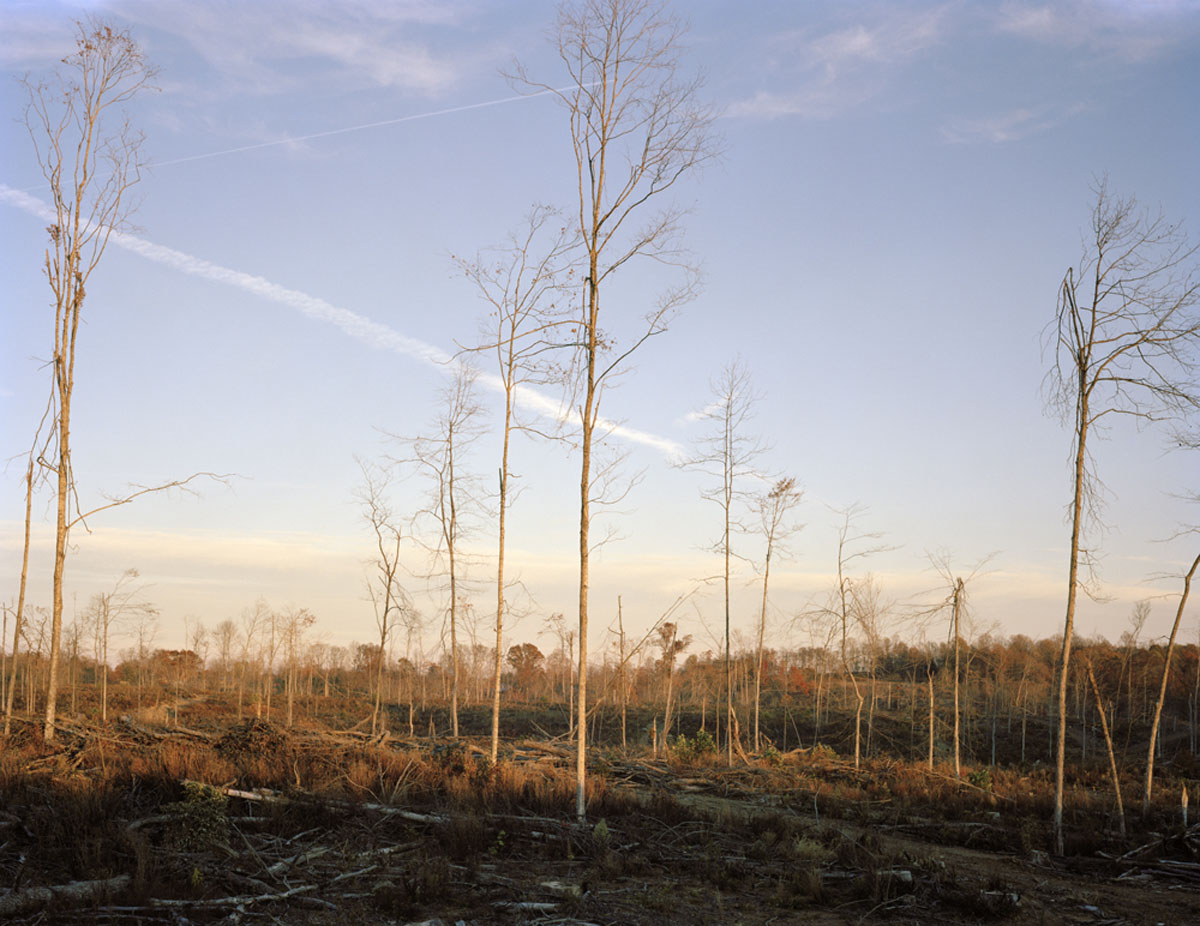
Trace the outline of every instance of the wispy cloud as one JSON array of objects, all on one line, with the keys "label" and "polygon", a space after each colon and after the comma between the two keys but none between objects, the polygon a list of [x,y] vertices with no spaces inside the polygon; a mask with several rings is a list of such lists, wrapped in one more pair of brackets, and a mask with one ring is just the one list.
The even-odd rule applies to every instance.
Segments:
[{"label": "wispy cloud", "polygon": [[1200,6],[1190,0],[1054,0],[1044,3],[1011,2],[1003,4],[994,14],[995,27],[999,32],[1064,48],[1086,48],[1130,63],[1150,59],[1179,44],[1187,36],[1200,34]]},{"label": "wispy cloud", "polygon": [[[774,41],[776,48],[800,72],[790,77],[793,86],[789,89],[760,90],[751,97],[733,104],[727,111],[731,116],[760,117],[798,116],[813,118],[827,118],[859,105],[876,96],[888,86],[891,75],[910,61],[941,41],[945,36],[948,5],[914,11],[882,8],[877,18],[869,23],[861,22],[819,34],[803,31],[777,37]],[[784,74],[780,82],[788,82],[789,76]]]},{"label": "wispy cloud", "polygon": [[279,138],[158,162],[152,166],[160,167],[278,146],[297,147],[314,140],[377,128],[397,125],[409,122],[523,101],[572,89],[568,87],[555,90],[544,90],[533,93],[517,95],[430,111],[302,135]]},{"label": "wispy cloud", "polygon": [[943,140],[956,144],[974,144],[983,143],[1000,144],[1018,141],[1036,134],[1053,129],[1086,109],[1082,103],[1063,109],[1044,106],[1029,108],[1018,108],[992,116],[964,120],[944,126],[941,130]]},{"label": "wispy cloud", "polygon": [[[316,80],[326,87],[388,87],[424,94],[436,94],[453,85],[461,75],[467,59],[438,50],[439,30],[459,24],[464,6],[451,0],[389,0],[386,4],[369,0],[224,0],[168,4],[152,0],[103,0],[88,4],[138,27],[139,37],[152,57],[163,34],[188,45],[208,66],[207,92],[218,87],[244,94],[273,94]],[[45,19],[26,10],[20,15],[23,20]]]},{"label": "wispy cloud", "polygon": [[[285,287],[259,276],[232,269],[127,233],[113,232],[109,243],[177,271],[242,290],[260,298],[286,306],[313,320],[332,325],[348,336],[374,349],[385,350],[417,360],[443,372],[453,371],[458,361],[443,349],[403,334],[388,326],[309,294]],[[646,446],[672,459],[682,456],[682,448],[676,441],[603,419],[596,424],[600,431],[630,443]],[[571,424],[578,419],[567,404],[527,387],[518,390],[517,401],[527,409],[561,423]],[[0,184],[0,200],[45,221],[54,221],[54,214],[46,203],[22,191]],[[494,391],[503,392],[503,383],[497,375],[482,374],[479,381]]]},{"label": "wispy cloud", "polygon": [[27,10],[18,9],[5,5],[0,5],[0,65],[20,69],[31,68],[58,61],[71,50],[73,33],[68,24],[49,16],[29,15]]}]

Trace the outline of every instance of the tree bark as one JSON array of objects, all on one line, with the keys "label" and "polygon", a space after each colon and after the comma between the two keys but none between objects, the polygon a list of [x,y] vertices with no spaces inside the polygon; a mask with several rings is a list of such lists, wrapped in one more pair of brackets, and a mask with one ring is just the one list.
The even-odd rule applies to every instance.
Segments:
[{"label": "tree bark", "polygon": [[1142,800],[1142,816],[1147,816],[1149,812],[1152,790],[1155,756],[1155,748],[1158,741],[1159,725],[1167,690],[1175,641],[1189,596],[1191,582],[1200,566],[1200,554],[1198,554],[1183,580],[1183,588],[1166,650],[1160,687],[1150,727],[1147,761]]}]

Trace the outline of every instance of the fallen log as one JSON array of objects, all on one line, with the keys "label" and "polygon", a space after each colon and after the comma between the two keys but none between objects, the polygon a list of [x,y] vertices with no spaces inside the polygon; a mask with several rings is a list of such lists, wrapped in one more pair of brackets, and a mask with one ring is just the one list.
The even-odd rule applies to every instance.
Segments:
[{"label": "fallen log", "polygon": [[147,901],[148,905],[152,907],[174,908],[189,907],[235,907],[284,900],[316,890],[318,885],[302,885],[285,891],[255,895],[232,896],[212,899],[174,899],[152,898]]},{"label": "fallen log", "polygon": [[82,906],[122,890],[130,884],[132,877],[128,874],[106,879],[71,882],[67,884],[24,889],[0,898],[0,917],[9,917],[32,912],[51,905],[72,906]]}]

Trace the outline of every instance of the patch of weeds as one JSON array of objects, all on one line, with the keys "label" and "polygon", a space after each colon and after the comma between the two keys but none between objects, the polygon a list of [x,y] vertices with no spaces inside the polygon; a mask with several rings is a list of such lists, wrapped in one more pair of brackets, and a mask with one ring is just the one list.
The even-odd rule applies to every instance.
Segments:
[{"label": "patch of weeds", "polygon": [[990,767],[984,766],[972,771],[968,773],[967,778],[968,782],[975,787],[983,791],[990,793],[993,788],[993,783]]},{"label": "patch of weeds", "polygon": [[228,844],[229,828],[227,814],[228,798],[220,790],[202,783],[189,781],[184,783],[184,795],[182,800],[164,805],[164,810],[175,817],[170,828],[170,841],[175,848],[185,851],[203,851],[224,846]]},{"label": "patch of weeds", "polygon": [[824,864],[831,856],[830,850],[816,840],[804,835],[794,838],[788,848],[788,855],[789,859],[803,866],[814,868]]},{"label": "patch of weeds", "polygon": [[787,908],[792,908],[823,904],[826,898],[819,869],[801,867],[789,871],[779,878],[773,891],[772,900],[776,905]]},{"label": "patch of weeds", "polygon": [[879,866],[881,860],[879,843],[877,838],[868,832],[853,840],[840,835],[837,841],[832,847],[833,854],[839,864],[846,868],[869,869]]},{"label": "patch of weeds", "polygon": [[779,836],[774,830],[763,830],[759,836],[746,850],[746,854],[749,859],[756,861],[766,861],[777,856]]},{"label": "patch of weeds", "polygon": [[468,769],[467,763],[468,757],[465,745],[461,742],[456,741],[445,744],[439,744],[433,748],[432,755],[438,767],[447,775],[464,775]]}]

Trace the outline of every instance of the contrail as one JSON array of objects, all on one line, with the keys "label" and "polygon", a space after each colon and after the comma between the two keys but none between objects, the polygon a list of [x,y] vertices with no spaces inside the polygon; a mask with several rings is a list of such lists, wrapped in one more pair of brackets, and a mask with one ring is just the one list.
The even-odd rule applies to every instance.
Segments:
[{"label": "contrail", "polygon": [[[293,309],[308,318],[331,324],[352,338],[368,346],[416,359],[443,372],[453,369],[459,364],[455,357],[440,348],[407,336],[386,325],[303,292],[287,288],[262,277],[235,270],[130,234],[114,231],[108,239],[111,243],[151,261],[187,274],[230,286]],[[632,443],[648,446],[671,459],[682,458],[684,448],[670,439],[601,419],[596,423],[599,428]],[[567,406],[528,387],[518,389],[518,402],[531,410],[560,422],[577,422],[577,415]],[[44,221],[55,221],[55,214],[47,203],[0,182],[0,200]],[[479,380],[492,391],[503,392],[503,382],[494,374],[480,374]]]},{"label": "contrail", "polygon": [[[201,154],[152,163],[150,167],[162,167],[249,151],[323,138],[370,129],[394,125],[472,110],[492,107],[534,98],[549,94],[556,94],[575,89],[573,85],[568,87],[543,90],[528,94],[523,94],[487,101],[461,105],[453,107],[358,125],[242,146]],[[597,82],[591,82],[580,86],[592,86]]]}]

